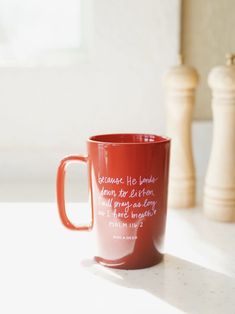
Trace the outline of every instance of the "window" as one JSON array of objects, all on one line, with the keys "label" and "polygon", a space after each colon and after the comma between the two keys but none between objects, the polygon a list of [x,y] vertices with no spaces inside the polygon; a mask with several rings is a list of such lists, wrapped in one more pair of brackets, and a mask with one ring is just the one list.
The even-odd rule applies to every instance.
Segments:
[{"label": "window", "polygon": [[0,65],[47,65],[61,64],[69,62],[78,56],[82,50],[84,38],[82,36],[83,25],[82,20],[82,0],[1,0],[0,5]]}]

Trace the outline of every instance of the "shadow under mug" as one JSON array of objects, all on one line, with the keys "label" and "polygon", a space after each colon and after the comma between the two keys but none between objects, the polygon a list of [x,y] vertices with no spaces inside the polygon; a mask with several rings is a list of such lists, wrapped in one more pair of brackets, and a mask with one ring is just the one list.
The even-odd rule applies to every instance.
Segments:
[{"label": "shadow under mug", "polygon": [[[94,230],[97,243],[97,254],[94,259],[101,264],[110,267],[124,269],[135,269],[149,267],[159,263],[163,257],[163,246],[166,220],[168,179],[170,146],[170,139],[165,137],[147,134],[104,134],[90,137],[87,142],[88,156],[69,156],[63,159],[59,166],[57,176],[57,200],[60,217],[63,224],[68,228],[74,230]],[[69,162],[86,162],[88,166],[88,174],[92,220],[89,225],[75,226],[69,219],[66,213],[64,191],[65,168]]]}]

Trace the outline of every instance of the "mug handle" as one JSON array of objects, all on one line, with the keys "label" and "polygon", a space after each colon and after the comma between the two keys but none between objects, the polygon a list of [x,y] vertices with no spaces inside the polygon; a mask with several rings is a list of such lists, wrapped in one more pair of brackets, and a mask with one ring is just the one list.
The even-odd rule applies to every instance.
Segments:
[{"label": "mug handle", "polygon": [[93,212],[92,215],[92,219],[91,224],[78,226],[75,226],[69,219],[66,212],[65,202],[64,189],[64,183],[67,165],[72,162],[82,162],[87,163],[88,159],[88,157],[80,156],[66,156],[60,163],[57,173],[57,202],[59,211],[59,215],[63,225],[69,229],[74,230],[85,231],[89,231],[92,229],[93,225]]}]

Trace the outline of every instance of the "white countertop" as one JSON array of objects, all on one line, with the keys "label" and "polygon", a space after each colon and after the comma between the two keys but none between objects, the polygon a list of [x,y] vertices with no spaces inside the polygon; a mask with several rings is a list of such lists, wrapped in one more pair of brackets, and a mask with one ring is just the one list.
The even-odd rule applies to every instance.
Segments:
[{"label": "white countertop", "polygon": [[[109,269],[96,264],[92,260],[93,243],[92,233],[74,232],[66,229],[61,225],[55,203],[0,203],[0,313],[5,314],[63,313],[67,314],[100,312],[107,313],[139,313],[146,309],[148,314],[155,313],[197,313],[226,314],[235,313],[235,224],[220,223],[207,220],[202,214],[199,208],[184,210],[169,210],[168,213],[165,260],[161,264],[147,269],[127,271]],[[73,219],[77,220],[87,206],[86,204],[75,205],[73,212]]]}]

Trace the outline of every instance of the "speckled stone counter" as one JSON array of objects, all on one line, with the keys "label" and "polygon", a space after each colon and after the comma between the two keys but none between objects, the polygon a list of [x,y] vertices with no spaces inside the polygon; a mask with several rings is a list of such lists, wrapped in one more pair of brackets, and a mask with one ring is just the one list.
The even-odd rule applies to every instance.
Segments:
[{"label": "speckled stone counter", "polygon": [[[192,313],[235,314],[235,224],[225,224],[207,220],[202,214],[200,208],[180,210],[169,209],[168,214],[165,248],[166,252],[164,262],[148,269],[127,271],[109,269],[96,264],[92,259],[93,245],[92,233],[74,232],[64,229],[59,220],[55,203],[0,203],[0,246],[1,250],[0,265],[0,313],[31,313],[94,313],[141,313],[145,310],[149,313]],[[77,210],[71,210],[71,215],[73,219],[77,220],[87,208],[87,204],[76,204]]]}]

